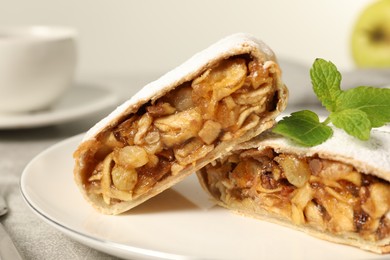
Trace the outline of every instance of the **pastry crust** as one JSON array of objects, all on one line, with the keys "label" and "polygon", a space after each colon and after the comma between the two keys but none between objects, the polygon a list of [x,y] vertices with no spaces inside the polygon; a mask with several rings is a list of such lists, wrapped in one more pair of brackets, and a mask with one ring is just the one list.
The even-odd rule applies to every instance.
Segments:
[{"label": "pastry crust", "polygon": [[[333,127],[334,133],[332,138],[321,145],[309,148],[297,145],[289,139],[267,132],[249,141],[236,146],[232,152],[226,154],[216,161],[197,172],[198,178],[202,186],[219,205],[244,215],[287,226],[302,231],[318,238],[337,243],[349,245],[377,253],[390,253],[390,133],[385,128],[373,130],[370,141],[360,141],[346,134],[339,129]],[[338,170],[345,172],[345,176],[332,179],[326,179],[325,174],[314,172],[312,168],[323,168],[317,163],[332,166],[333,172],[325,170],[326,174],[337,174]],[[260,154],[260,157],[247,157],[257,161],[243,170],[235,172],[238,164],[244,161],[245,153]],[[280,174],[286,179],[287,172],[296,166],[302,180],[280,180]],[[257,174],[273,177],[255,181],[245,170],[250,171],[253,165],[261,165],[253,171]],[[287,157],[291,157],[293,162],[302,161],[303,165],[283,165],[283,160]],[[344,219],[349,212],[351,218],[337,223],[337,217],[333,213],[341,214]],[[268,169],[266,173],[259,168],[269,167],[270,161],[277,171]],[[309,215],[312,209],[318,209],[317,218]],[[303,172],[308,171],[309,167],[311,172],[306,181]],[[272,202],[272,196],[282,200],[277,202]],[[270,160],[262,161],[269,155]],[[232,161],[234,166],[228,166]],[[317,196],[323,196],[323,201]],[[344,212],[343,205],[347,205]],[[378,216],[375,212],[381,211]],[[300,189],[302,193],[298,195]],[[347,185],[349,190],[345,189]]]},{"label": "pastry crust", "polygon": [[[194,56],[180,66],[169,72],[157,80],[145,86],[136,94],[89,130],[74,154],[75,162],[74,173],[75,181],[85,198],[99,211],[106,214],[118,214],[126,211],[172,186],[190,174],[229,151],[237,144],[246,141],[273,126],[277,116],[286,107],[288,92],[281,79],[281,72],[272,50],[262,42],[247,34],[235,34],[220,41]],[[199,113],[200,108],[188,109],[182,113],[184,118],[190,118],[191,122],[183,123],[184,127],[173,134],[163,135],[169,120],[174,123],[178,120],[142,117],[146,114],[145,110],[151,105],[150,116],[154,113],[171,113],[172,108],[175,112],[171,115],[178,115],[178,109],[160,101],[177,89],[181,89],[190,84],[194,85],[195,80],[201,84],[203,79],[214,70],[227,67],[239,66],[252,61],[263,70],[272,75],[271,92],[273,96],[267,96],[258,103],[267,111],[257,114],[248,109],[241,113],[247,111],[250,115],[254,114],[255,123],[243,130],[239,134],[223,133],[221,124],[212,119],[205,119],[203,114],[208,112]],[[112,155],[105,151],[108,146],[104,147],[106,139],[126,139],[122,136],[118,137],[118,132],[123,135],[129,134],[117,130],[127,123],[131,121],[133,116],[137,122],[142,121],[154,120],[152,123],[155,130],[158,130],[165,150],[168,146],[169,153],[181,149],[177,154],[183,153],[184,144],[190,144],[197,148],[202,155],[193,160],[188,161],[189,156],[183,156],[182,161],[169,161],[169,173],[159,179],[156,184],[142,192],[124,192],[129,196],[125,199],[115,199],[104,197],[101,192],[92,192],[93,188],[101,191],[100,187],[93,187],[94,180],[100,178],[99,183],[108,182],[112,187],[115,182],[112,176],[101,177],[107,168],[114,172],[112,158],[116,158],[115,166],[121,157],[123,143],[127,146],[126,142],[145,142],[145,135],[140,135],[134,139],[122,141],[122,145],[110,149]],[[191,125],[198,134],[193,143],[182,130]],[[181,136],[186,140],[179,148],[169,139],[173,136]],[[115,186],[132,186],[135,178],[126,178],[126,181]],[[148,163],[153,159],[158,161],[152,152],[147,151]],[[126,175],[121,167],[116,171],[120,178]],[[251,116],[244,115],[241,124],[245,127],[245,120]],[[208,130],[216,132],[217,134],[207,134]],[[198,130],[197,121],[203,122]],[[115,189],[114,191],[119,192],[121,197],[124,193]],[[107,137],[111,132],[115,138]],[[201,114],[203,120],[196,120]],[[142,132],[140,126],[137,133]],[[225,74],[221,74],[230,77],[229,73]],[[135,163],[144,165],[139,161]],[[107,157],[111,158],[104,162]]]},{"label": "pastry crust", "polygon": [[366,141],[359,140],[347,134],[342,130],[332,126],[334,134],[329,140],[319,145],[310,148],[301,146],[286,138],[268,132],[249,141],[239,145],[236,149],[246,149],[250,147],[258,147],[258,149],[269,146],[275,148],[278,152],[287,153],[292,153],[305,157],[317,155],[323,158],[344,162],[353,166],[363,173],[370,174],[390,182],[390,128],[386,127],[378,128],[372,130],[372,134],[370,140]]}]

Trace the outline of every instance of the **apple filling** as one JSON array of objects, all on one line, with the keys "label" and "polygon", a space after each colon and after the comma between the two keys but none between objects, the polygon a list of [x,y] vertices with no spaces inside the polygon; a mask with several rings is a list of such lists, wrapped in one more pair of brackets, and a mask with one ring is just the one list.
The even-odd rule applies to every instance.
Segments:
[{"label": "apple filling", "polygon": [[257,126],[262,118],[276,109],[277,95],[275,79],[276,64],[272,62],[261,63],[251,60],[249,56],[237,56],[222,61],[202,73],[194,80],[184,83],[158,99],[144,105],[134,114],[122,119],[119,124],[99,134],[95,140],[87,142],[76,153],[83,151],[86,162],[83,167],[84,184],[88,192],[103,196],[105,203],[110,204],[120,201],[127,201],[147,192],[159,181],[176,174],[185,168],[191,166],[211,152],[220,142],[232,140],[241,136],[249,130]]},{"label": "apple filling", "polygon": [[237,151],[225,158],[207,166],[200,171],[209,191],[215,198],[232,207],[243,211],[247,209],[262,212],[293,224],[301,226],[309,226],[320,231],[326,231],[335,234],[357,236],[371,242],[388,240],[390,236],[390,183],[373,176],[360,173],[350,165],[335,161],[312,157],[301,158],[291,154],[277,154],[271,147],[261,151],[254,149]]}]

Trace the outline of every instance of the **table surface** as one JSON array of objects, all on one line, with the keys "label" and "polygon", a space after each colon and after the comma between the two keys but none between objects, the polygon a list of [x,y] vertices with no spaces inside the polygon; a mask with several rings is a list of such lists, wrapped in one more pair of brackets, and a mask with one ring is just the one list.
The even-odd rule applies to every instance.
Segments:
[{"label": "table surface", "polygon": [[[54,144],[64,139],[86,131],[98,121],[110,112],[113,107],[96,112],[93,116],[62,124],[40,127],[29,129],[12,129],[0,130],[0,194],[4,196],[9,208],[9,213],[0,218],[1,222],[5,227],[24,259],[116,259],[116,258],[97,251],[81,244],[69,238],[61,232],[44,222],[32,212],[23,199],[20,190],[20,177],[26,165],[38,154]],[[117,93],[120,98],[118,103],[129,97],[147,82],[156,77],[120,77],[116,76],[102,77],[101,75],[99,79],[90,80],[82,79],[89,82],[96,81],[100,87],[106,87]]]},{"label": "table surface", "polygon": [[0,132],[0,152],[2,155],[0,162],[0,192],[4,195],[10,210],[8,214],[0,219],[22,255],[26,259],[115,259],[72,240],[59,231],[48,225],[35,215],[28,207],[22,198],[19,186],[19,180],[22,172],[27,163],[39,153],[60,140],[81,132],[87,129],[85,122],[73,122],[75,123],[65,125],[44,127],[36,129],[22,130],[9,130]]}]

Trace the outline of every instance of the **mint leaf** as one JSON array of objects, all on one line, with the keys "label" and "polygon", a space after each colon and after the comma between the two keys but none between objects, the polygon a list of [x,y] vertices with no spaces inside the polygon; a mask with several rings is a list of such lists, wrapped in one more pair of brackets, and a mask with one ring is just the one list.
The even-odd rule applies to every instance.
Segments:
[{"label": "mint leaf", "polygon": [[368,140],[370,136],[371,127],[371,123],[366,113],[358,109],[349,109],[338,112],[334,112],[330,114],[330,118],[333,124],[337,127],[342,129],[350,135],[354,136],[361,140]]},{"label": "mint leaf", "polygon": [[320,123],[319,119],[316,113],[308,110],[303,110],[301,111],[295,112],[279,121],[277,125],[273,128],[272,132],[280,134],[289,138],[304,146],[314,146],[320,144],[325,141],[333,135],[333,131],[330,127]]},{"label": "mint leaf", "polygon": [[332,112],[335,111],[335,105],[337,98],[341,93],[340,85],[341,79],[341,75],[334,64],[323,59],[316,59],[310,71],[311,80],[312,80],[313,89],[318,98],[326,108],[327,110]]},{"label": "mint leaf", "polygon": [[377,88],[365,86],[356,87],[343,92],[340,87],[341,79],[341,74],[333,63],[320,59],[316,59],[310,71],[314,91],[318,98],[330,113],[329,117],[325,121],[321,123],[317,115],[313,112],[306,110],[293,113],[288,117],[283,118],[272,131],[294,140],[304,146],[315,146],[325,141],[333,135],[332,128],[326,125],[330,122],[335,126],[342,129],[349,134],[361,140],[369,140],[372,127],[381,127],[390,122],[390,88]]},{"label": "mint leaf", "polygon": [[336,110],[341,111],[347,109],[358,109],[366,113],[371,123],[371,127],[379,127],[384,125],[390,121],[390,89],[384,88],[377,88],[364,86],[360,86],[343,92],[338,98],[336,104]]}]

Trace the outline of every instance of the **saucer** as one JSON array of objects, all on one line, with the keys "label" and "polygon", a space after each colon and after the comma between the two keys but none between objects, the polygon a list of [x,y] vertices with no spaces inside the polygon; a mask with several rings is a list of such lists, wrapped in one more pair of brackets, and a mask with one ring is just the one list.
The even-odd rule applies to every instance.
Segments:
[{"label": "saucer", "polygon": [[109,90],[88,84],[77,84],[77,85],[69,89],[60,100],[59,100],[48,109],[25,113],[5,114],[0,114],[0,129],[11,129],[32,128],[45,126],[64,123],[82,118],[93,114],[115,105],[118,103],[118,98],[116,94]]}]

